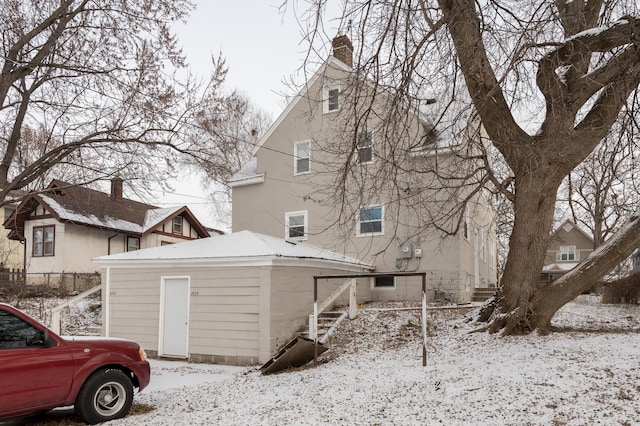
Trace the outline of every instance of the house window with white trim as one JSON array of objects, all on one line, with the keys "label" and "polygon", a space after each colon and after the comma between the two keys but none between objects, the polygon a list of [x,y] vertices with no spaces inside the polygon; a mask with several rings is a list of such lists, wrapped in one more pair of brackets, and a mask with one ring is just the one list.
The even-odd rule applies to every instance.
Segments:
[{"label": "house window with white trim", "polygon": [[373,161],[373,133],[369,130],[361,132],[358,136],[357,151],[358,159],[358,163],[369,163]]},{"label": "house window with white trim", "polygon": [[290,241],[303,240],[307,240],[307,211],[300,211],[296,212],[290,212],[285,214],[285,239]]},{"label": "house window with white trim", "polygon": [[337,85],[332,85],[330,86],[325,86],[323,89],[323,112],[328,113],[338,111],[340,107],[340,87]]},{"label": "house window with white trim", "polygon": [[55,226],[49,226],[33,227],[33,249],[32,253],[33,257],[54,256],[55,238]]},{"label": "house window with white trim", "polygon": [[382,235],[384,231],[383,226],[383,220],[384,210],[382,206],[372,206],[374,207],[361,208],[358,213],[357,234],[358,236],[371,235]]},{"label": "house window with white trim", "polygon": [[183,225],[183,219],[181,216],[177,216],[173,218],[172,225],[172,231],[175,235],[176,234],[182,235]]},{"label": "house window with white trim", "polygon": [[127,236],[127,251],[135,251],[140,249],[140,239],[139,237]]},{"label": "house window with white trim", "polygon": [[306,173],[310,171],[310,141],[303,141],[301,142],[297,142],[294,146],[294,174]]},{"label": "house window with white trim", "polygon": [[579,255],[577,249],[576,251],[576,246],[560,246],[559,250],[556,255],[556,261],[575,261],[579,260]]}]

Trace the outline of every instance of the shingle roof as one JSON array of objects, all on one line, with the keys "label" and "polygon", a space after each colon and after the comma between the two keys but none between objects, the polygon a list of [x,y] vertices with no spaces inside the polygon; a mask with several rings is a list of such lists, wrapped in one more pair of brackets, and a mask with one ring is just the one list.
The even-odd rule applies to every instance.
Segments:
[{"label": "shingle roof", "polygon": [[53,180],[49,185],[46,192],[38,193],[27,196],[16,210],[15,214],[5,222],[5,228],[11,229],[10,238],[17,239],[23,234],[25,222],[33,210],[39,204],[44,205],[54,218],[61,222],[71,223],[93,227],[135,234],[143,234],[173,216],[180,214],[186,214],[197,229],[200,236],[209,236],[208,232],[185,206],[166,208],[160,208],[156,206],[120,197],[113,197],[106,193],[85,187],[77,186],[58,180]]}]

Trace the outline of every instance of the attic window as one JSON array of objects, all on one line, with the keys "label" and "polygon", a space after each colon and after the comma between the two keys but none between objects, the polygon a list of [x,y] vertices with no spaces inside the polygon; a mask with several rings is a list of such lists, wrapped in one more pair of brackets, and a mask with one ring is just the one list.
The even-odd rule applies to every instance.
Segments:
[{"label": "attic window", "polygon": [[338,85],[333,85],[331,86],[325,86],[323,89],[323,112],[326,113],[338,111],[340,107],[340,89]]},{"label": "attic window", "polygon": [[556,254],[556,261],[575,261],[579,260],[579,254],[577,250],[576,251],[576,246],[560,246],[559,250]]},{"label": "attic window", "polygon": [[127,251],[135,251],[140,249],[140,238],[136,237],[128,236],[127,239]]},{"label": "attic window", "polygon": [[178,216],[173,218],[173,233],[182,235],[183,225],[183,218],[180,216]]}]

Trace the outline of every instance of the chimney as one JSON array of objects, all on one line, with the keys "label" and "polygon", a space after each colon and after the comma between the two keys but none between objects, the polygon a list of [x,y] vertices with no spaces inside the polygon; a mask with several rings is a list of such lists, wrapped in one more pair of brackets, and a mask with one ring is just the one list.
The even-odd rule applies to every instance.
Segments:
[{"label": "chimney", "polygon": [[344,35],[338,35],[332,40],[333,56],[338,59],[351,68],[353,67],[353,46],[348,36]]},{"label": "chimney", "polygon": [[119,200],[122,199],[123,193],[123,179],[119,177],[115,177],[111,179],[111,198]]}]

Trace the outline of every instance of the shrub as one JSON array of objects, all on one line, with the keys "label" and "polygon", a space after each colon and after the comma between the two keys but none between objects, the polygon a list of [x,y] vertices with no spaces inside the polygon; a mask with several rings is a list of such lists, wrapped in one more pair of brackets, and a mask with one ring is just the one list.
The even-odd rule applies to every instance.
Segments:
[{"label": "shrub", "polygon": [[608,283],[605,283],[602,298],[602,303],[613,304],[638,304],[638,300],[640,299],[640,272]]}]

